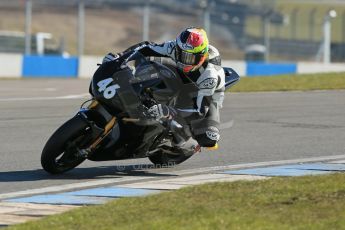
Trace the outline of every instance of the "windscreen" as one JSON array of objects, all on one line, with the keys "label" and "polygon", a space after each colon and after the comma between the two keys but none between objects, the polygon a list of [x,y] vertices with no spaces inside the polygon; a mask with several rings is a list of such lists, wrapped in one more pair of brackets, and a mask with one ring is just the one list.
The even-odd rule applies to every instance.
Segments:
[{"label": "windscreen", "polygon": [[158,78],[174,78],[176,77],[174,73],[166,67],[165,66],[158,63],[149,61],[149,58],[144,56],[139,52],[135,52],[134,54],[130,56],[126,62],[126,64],[131,70],[132,68],[134,78],[132,80],[131,78],[131,83],[140,82],[157,79]]}]

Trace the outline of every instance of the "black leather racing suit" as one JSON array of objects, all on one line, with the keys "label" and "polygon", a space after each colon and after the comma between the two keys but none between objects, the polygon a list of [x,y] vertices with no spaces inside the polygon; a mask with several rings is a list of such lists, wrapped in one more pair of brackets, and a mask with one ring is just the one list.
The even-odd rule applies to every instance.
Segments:
[{"label": "black leather racing suit", "polygon": [[[221,60],[220,55],[217,49],[210,45],[209,48],[209,58],[198,70],[188,74],[188,78],[195,82],[199,89],[195,98],[194,99],[193,108],[177,108],[180,115],[184,117],[193,117],[194,119],[190,124],[193,137],[195,138],[201,147],[212,147],[217,143],[220,137],[219,130],[220,121],[219,114],[219,110],[222,106],[224,95],[225,74],[221,65]],[[176,41],[174,40],[160,44],[156,44],[148,42],[142,42],[131,47],[122,53],[135,50],[148,57],[168,57],[175,61],[176,61]]]}]

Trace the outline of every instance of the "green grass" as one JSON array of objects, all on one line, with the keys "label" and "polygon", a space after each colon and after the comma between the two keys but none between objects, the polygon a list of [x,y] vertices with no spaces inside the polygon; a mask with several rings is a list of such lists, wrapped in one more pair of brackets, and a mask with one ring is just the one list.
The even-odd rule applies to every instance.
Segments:
[{"label": "green grass", "polygon": [[282,91],[301,90],[305,91],[310,90],[324,90],[345,89],[345,73],[329,73],[327,74],[319,74],[297,75],[269,76],[271,77],[244,77],[240,79],[239,83],[230,89],[231,92],[246,92],[269,91]]},{"label": "green grass", "polygon": [[63,214],[48,217],[41,220],[11,227],[8,229],[84,229],[96,230],[107,229],[281,229],[311,229],[315,230],[322,229],[345,229],[345,174],[328,174],[330,175],[283,178],[275,178],[267,180],[250,182],[242,181],[230,183],[215,183],[186,188],[172,192],[166,192],[151,196],[136,198],[125,198],[113,201],[101,206],[95,206],[77,209]]}]

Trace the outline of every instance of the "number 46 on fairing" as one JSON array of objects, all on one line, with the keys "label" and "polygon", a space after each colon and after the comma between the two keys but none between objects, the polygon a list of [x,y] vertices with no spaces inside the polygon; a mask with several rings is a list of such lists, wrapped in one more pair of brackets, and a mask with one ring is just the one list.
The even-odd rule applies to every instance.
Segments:
[{"label": "number 46 on fairing", "polygon": [[116,89],[118,89],[121,87],[117,84],[116,84],[109,86],[113,81],[113,79],[112,78],[108,78],[103,80],[102,80],[97,83],[98,89],[99,92],[103,92],[103,94],[104,98],[109,99],[113,98],[114,97],[116,93]]}]

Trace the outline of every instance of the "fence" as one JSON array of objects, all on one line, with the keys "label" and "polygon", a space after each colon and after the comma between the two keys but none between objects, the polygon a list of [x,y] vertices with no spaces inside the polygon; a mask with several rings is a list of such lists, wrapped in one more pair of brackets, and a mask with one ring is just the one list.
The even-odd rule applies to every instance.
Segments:
[{"label": "fence", "polygon": [[[53,34],[56,43],[71,55],[85,54],[90,55],[102,55],[110,51],[121,51],[133,44],[141,41],[146,38],[157,43],[172,39],[184,28],[192,25],[205,27],[208,31],[211,43],[219,48],[224,59],[244,59],[246,55],[246,47],[253,44],[265,45],[266,59],[272,61],[321,61],[325,52],[324,35],[324,19],[328,12],[335,7],[337,11],[337,17],[330,20],[332,26],[331,35],[331,56],[333,61],[343,62],[345,58],[345,4],[340,1],[335,1],[330,3],[316,4],[312,0],[306,1],[262,0],[249,1],[245,0],[167,0],[163,1],[153,0],[60,0],[30,0],[32,7],[31,17],[25,9],[29,0],[13,0],[9,1],[0,1],[0,30],[24,31],[27,25],[32,33],[44,32]],[[31,18],[31,23],[26,22]]]}]

